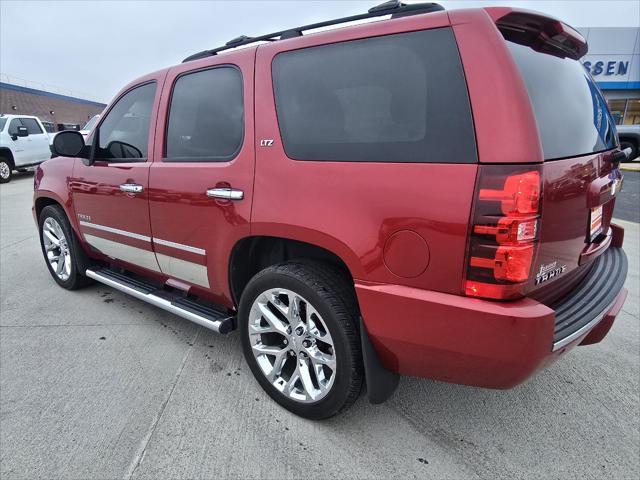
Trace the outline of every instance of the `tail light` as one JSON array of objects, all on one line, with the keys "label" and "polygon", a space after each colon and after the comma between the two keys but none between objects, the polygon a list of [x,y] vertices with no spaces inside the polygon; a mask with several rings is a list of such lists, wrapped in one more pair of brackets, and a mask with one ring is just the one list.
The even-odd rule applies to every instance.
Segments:
[{"label": "tail light", "polygon": [[480,167],[477,185],[467,257],[467,269],[464,290],[467,295],[495,299],[508,299],[520,297],[524,294],[524,288],[529,279],[536,254],[539,235],[541,184],[539,168],[515,166],[486,165]]}]

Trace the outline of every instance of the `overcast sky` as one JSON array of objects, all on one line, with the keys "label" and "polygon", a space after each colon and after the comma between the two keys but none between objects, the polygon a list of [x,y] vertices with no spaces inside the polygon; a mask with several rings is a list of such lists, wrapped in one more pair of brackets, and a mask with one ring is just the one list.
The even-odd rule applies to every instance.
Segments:
[{"label": "overcast sky", "polygon": [[[144,74],[179,62],[188,55],[204,49],[216,47],[241,34],[253,36],[313,22],[361,13],[384,0],[353,1],[159,1],[90,1],[54,2],[0,0],[0,71],[4,82],[7,75],[45,84],[46,88],[57,86],[96,100],[108,102],[124,84]],[[640,0],[604,1],[451,1],[441,0],[441,4],[448,9],[493,5],[509,5],[541,11],[557,17],[574,26],[640,26]],[[33,88],[43,88],[32,82]]]}]

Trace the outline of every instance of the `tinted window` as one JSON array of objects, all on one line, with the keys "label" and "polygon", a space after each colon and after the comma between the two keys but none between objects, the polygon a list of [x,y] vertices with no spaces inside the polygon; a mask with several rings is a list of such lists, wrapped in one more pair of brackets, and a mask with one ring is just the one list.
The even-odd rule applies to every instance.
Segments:
[{"label": "tinted window", "polygon": [[510,42],[506,42],[520,70],[530,97],[539,130],[544,156],[548,160],[576,156],[615,148],[615,126],[604,99],[593,80],[579,61],[537,52],[530,47]]},{"label": "tinted window", "polygon": [[50,122],[42,122],[44,127],[47,132],[51,133],[55,132],[55,126]]},{"label": "tinted window", "polygon": [[285,149],[289,157],[301,160],[372,161],[381,162],[476,162],[476,147],[468,97],[459,56],[452,32],[448,28],[398,34],[303,49],[279,54],[272,63],[278,118]]},{"label": "tinted window", "polygon": [[26,127],[28,131],[29,135],[31,135],[42,134],[43,132],[42,128],[41,128],[36,120],[31,118],[21,118],[22,125]]},{"label": "tinted window", "polygon": [[110,160],[124,160],[129,161],[146,159],[148,146],[150,121],[156,86],[155,82],[135,88],[120,98],[107,115],[99,128],[99,148],[95,158]]},{"label": "tinted window", "polygon": [[0,118],[0,131],[3,131],[5,125],[7,120],[7,118]]},{"label": "tinted window", "polygon": [[226,160],[233,158],[242,144],[243,132],[243,109],[242,78],[238,69],[231,67],[223,67],[192,73],[179,77],[175,84],[172,96],[167,130],[166,157],[170,160],[207,161]]},{"label": "tinted window", "polygon": [[17,128],[22,125],[22,124],[20,120],[21,119],[15,118],[10,121],[8,129],[8,133],[11,135],[16,135],[17,133]]}]

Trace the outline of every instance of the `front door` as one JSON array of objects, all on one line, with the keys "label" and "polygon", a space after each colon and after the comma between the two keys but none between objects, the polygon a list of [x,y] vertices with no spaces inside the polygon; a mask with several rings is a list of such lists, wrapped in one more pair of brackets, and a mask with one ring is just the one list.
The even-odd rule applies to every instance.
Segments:
[{"label": "front door", "polygon": [[164,148],[156,150],[150,173],[150,214],[155,252],[162,273],[196,293],[208,296],[214,301],[231,306],[232,302],[228,286],[228,260],[235,242],[249,234],[254,169],[253,88],[254,50],[234,52],[233,65],[214,55],[205,66],[200,61],[196,70],[191,61],[170,70],[166,78],[167,92],[162,98],[157,125],[157,144]]},{"label": "front door", "polygon": [[[149,219],[148,184],[150,159],[153,146],[153,130],[149,125],[154,125],[161,86],[160,79],[152,78],[125,91],[102,119],[98,129],[99,147],[96,151],[94,165],[88,165],[83,160],[76,160],[70,186],[80,231],[84,239],[92,248],[132,269],[141,268],[155,272],[160,272],[153,252]],[[96,132],[87,142],[95,142]]]},{"label": "front door", "polygon": [[23,137],[17,137],[18,127],[24,126],[20,118],[13,118],[9,124],[7,132],[11,138],[12,143],[11,148],[13,154],[15,166],[19,167],[23,165],[27,165],[33,162],[34,154],[33,142],[31,140],[29,136]]}]

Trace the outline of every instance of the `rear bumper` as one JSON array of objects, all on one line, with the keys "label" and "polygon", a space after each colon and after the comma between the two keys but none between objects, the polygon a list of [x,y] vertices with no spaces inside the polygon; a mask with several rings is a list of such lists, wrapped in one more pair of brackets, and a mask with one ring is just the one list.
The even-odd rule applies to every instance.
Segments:
[{"label": "rear bumper", "polygon": [[[622,287],[626,273],[626,257],[621,249],[610,248],[611,252],[606,252],[596,260],[590,272],[576,289],[560,303],[550,307],[528,298],[510,302],[495,302],[395,285],[357,282],[356,289],[364,321],[371,341],[384,366],[389,370],[405,375],[424,377],[455,383],[492,388],[510,388],[520,383],[576,345],[599,342],[608,332],[626,297],[626,291]],[[598,291],[590,290],[597,284]],[[605,277],[601,268],[605,268]]]}]

